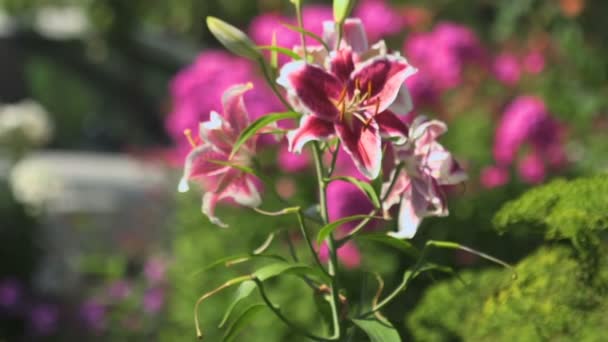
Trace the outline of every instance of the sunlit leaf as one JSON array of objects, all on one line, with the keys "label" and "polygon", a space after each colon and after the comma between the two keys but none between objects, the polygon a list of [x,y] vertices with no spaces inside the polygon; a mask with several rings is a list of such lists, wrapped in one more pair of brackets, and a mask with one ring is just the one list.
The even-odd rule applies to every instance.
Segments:
[{"label": "sunlit leaf", "polygon": [[300,33],[313,39],[323,46],[327,51],[330,51],[330,49],[326,42],[320,37],[314,33],[306,30],[297,26],[292,25],[284,23],[282,23],[282,25],[289,29]]},{"label": "sunlit leaf", "polygon": [[[299,60],[303,58],[295,52],[287,48],[273,45],[274,46],[259,46],[258,48],[262,50],[266,50],[270,51],[276,55],[276,54],[280,53],[289,57],[295,60]],[[272,57],[271,59],[271,65],[274,67],[279,66],[277,61],[276,65],[273,65]]]},{"label": "sunlit leaf", "polygon": [[230,302],[219,325],[219,328],[221,328],[225,325],[234,309],[240,302],[249,296],[256,287],[255,282],[249,280],[240,284],[235,293],[232,300]]},{"label": "sunlit leaf", "polygon": [[371,184],[364,181],[359,180],[353,177],[345,176],[339,176],[328,179],[329,182],[338,180],[341,181],[345,181],[350,183],[354,185],[364,193],[368,198],[376,209],[381,207],[380,201],[378,195]]},{"label": "sunlit leaf", "polygon": [[384,320],[380,320],[374,317],[373,319],[352,319],[352,322],[364,331],[368,336],[371,342],[400,342],[402,341],[397,331],[390,322]]},{"label": "sunlit leaf", "polygon": [[255,304],[244,310],[238,317],[229,327],[226,332],[223,339],[224,342],[230,342],[235,341],[238,336],[247,325],[262,311],[267,307],[263,304]]},{"label": "sunlit leaf", "polygon": [[420,251],[413,245],[408,241],[396,238],[388,235],[384,233],[368,233],[364,234],[355,235],[358,240],[377,242],[397,249],[401,251],[414,258],[419,257]]},{"label": "sunlit leaf", "polygon": [[237,140],[232,149],[231,156],[233,156],[243,144],[253,137],[259,131],[267,126],[280,120],[289,119],[294,119],[299,117],[300,115],[298,112],[289,112],[277,113],[273,113],[265,115],[256,120],[243,130]]},{"label": "sunlit leaf", "polygon": [[382,219],[382,217],[366,215],[354,215],[352,216],[348,216],[329,223],[321,228],[317,236],[317,243],[321,244],[331,233],[343,224],[346,223],[357,220],[360,220],[368,218],[373,218]]}]

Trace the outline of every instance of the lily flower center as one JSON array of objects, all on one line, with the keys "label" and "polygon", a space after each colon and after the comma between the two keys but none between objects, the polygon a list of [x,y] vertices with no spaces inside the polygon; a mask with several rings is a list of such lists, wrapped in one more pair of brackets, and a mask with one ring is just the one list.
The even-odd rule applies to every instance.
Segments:
[{"label": "lily flower center", "polygon": [[[355,79],[355,85],[352,94],[349,94],[348,85],[344,86],[337,101],[332,101],[338,110],[339,114],[338,120],[341,122],[345,122],[352,127],[352,122],[353,118],[360,120],[365,126],[369,125],[372,119],[378,112],[380,103],[378,99],[371,104],[369,102],[373,90],[371,81],[367,82],[365,89],[362,88],[359,79]],[[363,114],[365,112],[372,113],[371,116]],[[373,112],[369,110],[373,108]]]}]

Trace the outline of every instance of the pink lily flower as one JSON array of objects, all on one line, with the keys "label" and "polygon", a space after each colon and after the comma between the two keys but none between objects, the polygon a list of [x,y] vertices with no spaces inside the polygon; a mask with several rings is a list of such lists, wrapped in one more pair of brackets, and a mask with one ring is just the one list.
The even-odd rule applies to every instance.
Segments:
[{"label": "pink lily flower", "polygon": [[381,137],[395,137],[405,141],[405,126],[389,108],[395,101],[405,80],[416,71],[403,57],[396,55],[378,56],[356,65],[356,54],[351,47],[345,47],[331,53],[327,69],[317,65],[299,61],[291,62],[283,66],[277,81],[280,85],[287,89],[289,98],[296,110],[304,114],[298,128],[288,133],[289,148],[291,152],[300,153],[304,145],[310,141],[326,140],[335,134],[341,139],[343,148],[351,157],[362,174],[371,179],[377,178],[380,170],[382,157],[381,144]]},{"label": "pink lily flower", "polygon": [[[422,219],[431,216],[448,216],[446,196],[441,186],[457,184],[467,179],[467,175],[447,150],[435,140],[447,131],[447,126],[442,122],[435,120],[429,120],[421,115],[412,122],[409,132],[409,140],[404,145],[395,145],[396,162],[403,162],[404,166],[399,173],[395,175],[396,168],[389,179],[395,179],[394,184],[384,203],[384,207],[386,211],[396,204],[400,202],[398,225],[398,231],[390,234],[398,238],[412,238],[415,234]],[[383,184],[383,197],[389,192],[390,182]]]},{"label": "pink lily flower", "polygon": [[209,120],[201,123],[199,141],[196,141],[189,136],[189,130],[186,133],[193,148],[186,158],[183,177],[178,188],[181,193],[189,190],[188,181],[194,181],[198,183],[206,190],[202,199],[202,211],[209,218],[211,222],[222,227],[228,226],[214,215],[215,207],[219,200],[230,199],[240,205],[251,207],[258,207],[261,203],[261,199],[257,185],[258,181],[256,177],[231,165],[248,166],[255,150],[255,139],[250,139],[231,157],[232,148],[239,135],[250,123],[249,116],[243,100],[243,94],[254,86],[250,83],[242,85],[235,85],[226,90],[222,98],[223,116],[212,110]]}]

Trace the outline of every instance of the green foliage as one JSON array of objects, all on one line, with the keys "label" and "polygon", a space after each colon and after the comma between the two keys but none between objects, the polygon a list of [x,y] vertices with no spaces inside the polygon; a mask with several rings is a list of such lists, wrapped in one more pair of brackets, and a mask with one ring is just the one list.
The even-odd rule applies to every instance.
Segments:
[{"label": "green foliage", "polygon": [[580,280],[581,271],[579,260],[569,247],[553,246],[540,249],[517,265],[517,279],[513,280],[510,271],[491,270],[462,272],[462,276],[469,285],[463,285],[459,280],[451,280],[430,288],[415,310],[408,318],[407,323],[417,341],[446,341],[453,340],[476,341],[599,341],[603,338],[608,319],[605,313],[608,308],[608,299],[606,295],[608,283],[607,253],[603,250],[596,284],[590,285]]},{"label": "green foliage", "polygon": [[515,230],[530,233],[530,229],[540,232],[548,239],[570,239],[575,242],[582,234],[604,230],[608,228],[608,181],[608,175],[600,175],[596,176],[569,181],[563,180],[556,180],[547,185],[532,189],[519,198],[506,204],[496,215],[493,222],[496,228],[502,232]]}]

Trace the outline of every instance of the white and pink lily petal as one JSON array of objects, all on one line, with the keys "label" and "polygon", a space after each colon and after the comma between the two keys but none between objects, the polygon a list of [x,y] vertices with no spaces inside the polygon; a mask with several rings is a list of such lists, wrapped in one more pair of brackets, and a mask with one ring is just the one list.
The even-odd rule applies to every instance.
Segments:
[{"label": "white and pink lily petal", "polygon": [[408,131],[393,114],[387,110],[397,97],[399,90],[405,79],[411,75],[411,68],[405,59],[394,56],[383,56],[375,58],[355,67],[352,50],[348,49],[332,52],[330,69],[326,70],[318,66],[300,61],[291,62],[283,66],[277,82],[287,90],[289,98],[296,109],[305,115],[299,128],[288,136],[291,151],[300,151],[306,142],[326,139],[335,133],[343,142],[343,148],[353,159],[362,174],[372,179],[378,176],[381,162],[381,135],[405,139]]},{"label": "white and pink lily petal", "polygon": [[[400,202],[398,225],[398,231],[391,233],[392,236],[403,238],[410,238],[414,236],[422,219],[431,216],[444,216],[448,215],[446,196],[441,186],[457,184],[467,179],[466,174],[450,153],[442,145],[437,142],[437,138],[447,131],[447,126],[442,122],[435,120],[429,120],[423,117],[418,117],[411,124],[409,132],[409,139],[404,145],[394,145],[397,163],[403,163],[403,168],[392,172],[389,182],[383,184],[382,194],[385,198],[384,207],[386,211]],[[390,187],[394,178],[394,185]]]},{"label": "white and pink lily petal", "polygon": [[214,214],[216,203],[221,200],[229,199],[240,205],[251,207],[258,207],[261,203],[261,199],[257,185],[256,177],[244,171],[238,167],[248,166],[255,151],[255,139],[250,139],[232,156],[232,149],[240,134],[249,124],[250,120],[243,99],[244,93],[251,89],[251,84],[233,86],[226,91],[222,99],[223,111],[221,115],[216,112],[211,112],[209,120],[201,123],[199,127],[199,139],[193,139],[188,130],[186,134],[192,146],[192,150],[186,158],[183,176],[178,187],[178,191],[185,192],[189,190],[189,182],[193,181],[199,184],[205,192],[203,198],[202,211],[213,223],[223,227],[227,226]]}]

